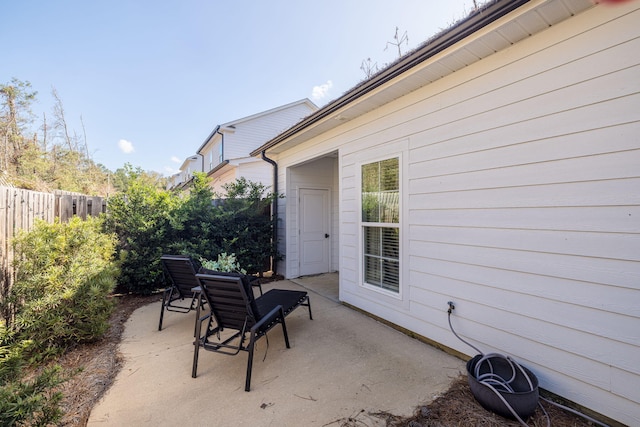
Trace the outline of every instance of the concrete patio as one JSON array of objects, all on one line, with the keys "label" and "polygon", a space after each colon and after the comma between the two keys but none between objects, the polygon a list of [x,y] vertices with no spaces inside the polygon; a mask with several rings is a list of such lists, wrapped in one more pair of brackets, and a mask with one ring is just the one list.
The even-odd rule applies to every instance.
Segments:
[{"label": "concrete patio", "polygon": [[[251,393],[243,391],[247,354],[243,352],[233,357],[201,351],[197,378],[191,378],[193,350],[193,329],[195,314],[166,313],[162,332],[157,330],[160,302],[139,308],[128,320],[120,349],[125,359],[124,365],[111,388],[92,411],[88,425],[136,426],[141,425],[244,426],[384,426],[384,421],[371,413],[386,412],[396,415],[411,415],[418,406],[429,402],[445,390],[464,368],[463,361],[409,337],[337,302],[337,287],[330,285],[335,276],[328,275],[289,281],[279,281],[265,286],[265,291],[271,287],[309,290],[314,320],[310,320],[305,306],[299,308],[286,318],[291,348],[286,350],[280,327],[276,327],[266,339],[259,339],[254,361]],[[345,424],[351,418],[355,423]]]}]

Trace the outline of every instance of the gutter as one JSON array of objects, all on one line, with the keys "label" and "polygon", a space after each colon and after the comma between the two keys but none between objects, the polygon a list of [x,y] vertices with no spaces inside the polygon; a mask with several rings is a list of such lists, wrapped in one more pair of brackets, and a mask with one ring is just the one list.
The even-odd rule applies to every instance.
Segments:
[{"label": "gutter", "polygon": [[201,160],[201,171],[199,172],[204,172],[204,165],[205,161],[204,159],[204,155],[203,155],[199,152],[195,154],[199,156],[200,156]]},{"label": "gutter", "polygon": [[224,162],[226,155],[225,157],[224,144],[224,133],[223,133],[219,131],[220,127],[221,126],[217,126],[214,132],[220,135],[221,135],[221,147],[222,159]]},{"label": "gutter", "polygon": [[210,176],[214,174],[221,169],[230,163],[229,160],[224,160],[224,161],[215,166],[215,167],[208,172],[207,171],[207,176]]},{"label": "gutter", "polygon": [[216,133],[219,133],[220,125],[217,125],[214,129],[205,140],[199,148],[198,147],[197,153],[201,153],[200,152],[210,140],[211,139],[213,138]]},{"label": "gutter", "polygon": [[[278,182],[278,165],[275,161],[271,159],[266,156],[266,152],[264,149],[261,153],[261,158],[265,161],[269,163],[273,166],[273,193],[275,196],[272,202],[273,233],[272,238],[274,244],[277,244],[278,228],[278,189],[279,191]],[[272,264],[271,269],[274,274],[276,273],[276,269],[277,263],[272,259]]]},{"label": "gutter", "polygon": [[531,0],[494,0],[450,28],[436,35],[414,51],[408,54],[367,80],[357,85],[342,96],[269,141],[259,148],[250,153],[251,157],[260,154],[313,125],[374,90],[441,52],[530,1]]}]

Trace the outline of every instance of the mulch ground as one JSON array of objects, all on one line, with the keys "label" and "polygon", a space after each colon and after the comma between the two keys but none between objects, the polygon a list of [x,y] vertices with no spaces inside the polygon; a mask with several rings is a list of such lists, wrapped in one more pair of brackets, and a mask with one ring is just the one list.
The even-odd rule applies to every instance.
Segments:
[{"label": "mulch ground", "polygon": [[[70,379],[63,384],[62,389],[64,396],[62,408],[65,413],[60,426],[86,426],[91,410],[109,388],[122,367],[123,361],[118,349],[126,321],[134,310],[144,305],[160,300],[162,295],[142,296],[125,295],[116,297],[117,304],[110,320],[110,329],[103,339],[98,342],[80,346],[68,352],[57,361]],[[386,427],[431,427],[476,426],[497,427],[504,426],[515,427],[520,425],[516,422],[511,421],[487,411],[478,404],[470,390],[465,376],[455,379],[449,390],[427,405],[421,405],[418,401],[415,413],[412,417],[400,417],[383,412],[362,413],[362,417],[357,414],[353,417],[337,421],[340,427],[357,427],[370,425],[365,420],[373,417],[386,423]],[[580,427],[594,425],[577,416],[548,404],[544,404],[546,410],[549,414],[551,425],[555,427]],[[539,409],[526,421],[530,427],[547,427],[547,420],[543,412]]]},{"label": "mulch ground", "polygon": [[123,360],[118,348],[127,319],[137,308],[161,300],[161,294],[147,296],[136,296],[130,295],[116,296],[116,307],[110,318],[110,328],[103,338],[97,342],[79,346],[69,351],[56,361],[66,375],[71,377],[61,387],[64,397],[61,406],[65,414],[60,424],[62,426],[86,426],[92,408],[101,398],[111,385],[122,366]]}]

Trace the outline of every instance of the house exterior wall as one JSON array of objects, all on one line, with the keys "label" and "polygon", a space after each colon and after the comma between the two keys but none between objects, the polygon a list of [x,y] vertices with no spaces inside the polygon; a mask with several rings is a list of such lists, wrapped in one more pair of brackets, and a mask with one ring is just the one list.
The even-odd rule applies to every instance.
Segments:
[{"label": "house exterior wall", "polygon": [[298,277],[300,273],[299,268],[300,264],[299,243],[299,221],[298,202],[300,189],[321,189],[329,191],[331,211],[329,212],[330,218],[330,271],[337,271],[339,267],[339,244],[338,211],[339,203],[338,199],[337,172],[337,159],[326,157],[298,167],[288,168],[286,189],[287,188],[284,211],[287,215],[286,221],[280,216],[280,222],[287,225],[282,231],[280,242],[287,243],[279,248],[283,254],[286,246],[290,255],[283,261],[286,265],[285,269],[289,277]]},{"label": "house exterior wall", "polygon": [[[288,224],[295,218],[290,197],[296,194],[289,168],[332,151],[338,151],[340,299],[469,356],[474,352],[454,337],[447,324],[447,300],[456,302],[453,320],[456,331],[484,351],[510,354],[534,371],[544,388],[628,425],[640,425],[640,253],[640,30],[639,2],[629,2],[617,7],[599,5],[345,124],[275,156],[280,166],[279,182],[288,199],[280,201],[281,219]],[[401,290],[398,297],[361,286],[361,268],[359,184],[360,164],[394,155],[401,156]],[[286,246],[285,276],[294,278],[296,250],[290,225],[279,229]]]},{"label": "house exterior wall", "polygon": [[[200,148],[199,152],[204,158],[205,172],[209,172],[219,165],[222,161],[246,158],[251,151],[265,142],[299,121],[317,109],[308,101],[301,101],[287,105],[222,125],[218,133],[214,133],[204,145]],[[220,155],[222,150],[222,159]]]},{"label": "house exterior wall", "polygon": [[247,161],[242,161],[238,163],[238,177],[241,176],[252,182],[261,183],[270,191],[272,191],[273,171],[273,166],[265,161],[252,158],[248,158]]},{"label": "house exterior wall", "polygon": [[224,195],[225,193],[224,186],[229,183],[235,181],[238,176],[238,172],[236,168],[231,168],[216,175],[210,182],[210,186],[213,192],[218,195]]},{"label": "house exterior wall", "polygon": [[226,166],[210,175],[213,181],[211,186],[214,192],[223,193],[222,185],[233,181],[238,178],[243,177],[251,181],[263,184],[271,188],[273,179],[272,166],[260,159],[253,158],[248,156],[251,151],[265,142],[299,121],[306,116],[317,110],[317,107],[307,100],[296,102],[219,126],[219,132],[214,132],[198,151],[204,160],[204,171],[209,173],[223,162],[228,161],[237,168],[231,174]]},{"label": "house exterior wall", "polygon": [[257,116],[240,122],[236,124],[230,121],[229,126],[235,126],[234,132],[225,134],[224,156],[226,160],[245,157],[254,149],[296,123],[315,110],[311,108],[309,104],[305,103],[296,103],[289,107],[280,109],[271,113]]},{"label": "house exterior wall", "polygon": [[236,160],[231,163],[213,176],[210,186],[214,192],[221,195],[225,194],[224,186],[242,177],[252,182],[261,183],[266,186],[267,191],[272,191],[270,183],[272,182],[273,172],[272,166],[268,163],[254,158],[246,158],[244,159]]}]

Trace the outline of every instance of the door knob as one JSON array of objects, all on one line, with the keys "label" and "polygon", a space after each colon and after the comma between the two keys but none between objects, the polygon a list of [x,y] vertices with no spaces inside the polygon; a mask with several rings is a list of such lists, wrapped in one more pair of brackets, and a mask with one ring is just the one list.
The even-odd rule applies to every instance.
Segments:
[{"label": "door knob", "polygon": [[326,234],[325,232],[325,238],[329,238],[329,234]]}]

